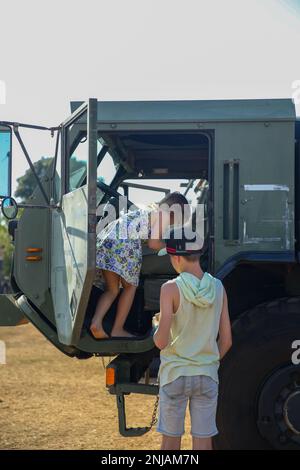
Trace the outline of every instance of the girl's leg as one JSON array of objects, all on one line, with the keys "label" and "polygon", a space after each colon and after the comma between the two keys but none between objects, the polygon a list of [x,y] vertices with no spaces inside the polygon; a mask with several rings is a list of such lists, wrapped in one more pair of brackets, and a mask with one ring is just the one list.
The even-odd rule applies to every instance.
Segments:
[{"label": "girl's leg", "polygon": [[110,307],[117,296],[119,292],[119,286],[120,276],[112,271],[102,270],[103,275],[105,283],[105,290],[98,302],[94,316],[92,320],[90,329],[94,337],[98,339],[108,338],[108,336],[105,332],[103,328],[102,323],[104,317]]},{"label": "girl's leg", "polygon": [[128,337],[133,336],[124,329],[124,325],[133,302],[136,290],[136,286],[132,285],[127,282],[121,277],[122,288],[123,287],[121,295],[119,299],[115,321],[112,330],[111,335],[121,337],[119,336],[124,336]]}]

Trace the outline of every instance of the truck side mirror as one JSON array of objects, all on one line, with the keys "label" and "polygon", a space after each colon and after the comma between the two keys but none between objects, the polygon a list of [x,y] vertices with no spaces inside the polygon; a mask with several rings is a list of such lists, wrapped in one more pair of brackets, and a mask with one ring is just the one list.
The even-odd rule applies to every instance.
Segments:
[{"label": "truck side mirror", "polygon": [[12,161],[12,132],[10,127],[0,125],[0,176],[0,198],[3,198],[11,196],[11,183]]},{"label": "truck side mirror", "polygon": [[17,203],[14,199],[10,197],[7,197],[3,199],[1,205],[1,209],[4,216],[9,220],[15,219],[18,213],[18,207]]}]

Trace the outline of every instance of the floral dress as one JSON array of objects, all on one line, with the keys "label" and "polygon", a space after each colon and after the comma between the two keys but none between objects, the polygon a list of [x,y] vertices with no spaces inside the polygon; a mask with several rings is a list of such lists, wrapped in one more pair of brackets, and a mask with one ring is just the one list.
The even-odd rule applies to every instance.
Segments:
[{"label": "floral dress", "polygon": [[139,209],[134,211],[130,211],[121,215],[118,219],[110,223],[97,235],[96,254],[96,267],[100,270],[107,270],[115,273],[119,275],[127,282],[138,287],[140,273],[142,262],[142,239],[147,239],[150,235],[149,211],[144,209]]}]

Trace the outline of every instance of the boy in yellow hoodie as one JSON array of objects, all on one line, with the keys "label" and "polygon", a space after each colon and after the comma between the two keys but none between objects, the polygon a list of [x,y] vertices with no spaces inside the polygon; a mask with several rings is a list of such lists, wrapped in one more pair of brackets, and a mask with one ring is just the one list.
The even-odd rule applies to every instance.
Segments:
[{"label": "boy in yellow hoodie", "polygon": [[159,255],[169,254],[173,266],[179,275],[173,280],[166,282],[161,288],[159,325],[154,335],[154,342],[161,351],[160,355],[161,361],[159,372],[160,391],[159,419],[157,429],[162,435],[162,450],[178,450],[181,445],[181,437],[184,433],[184,425],[186,409],[188,401],[191,418],[191,431],[194,450],[212,450],[212,437],[218,433],[216,425],[216,415],[218,392],[218,369],[220,360],[230,348],[232,343],[231,330],[226,293],[221,281],[207,272],[203,272],[199,261],[202,247],[201,239],[196,234],[194,240],[186,238],[185,227],[171,230],[169,239],[165,240],[166,248],[160,250]]}]

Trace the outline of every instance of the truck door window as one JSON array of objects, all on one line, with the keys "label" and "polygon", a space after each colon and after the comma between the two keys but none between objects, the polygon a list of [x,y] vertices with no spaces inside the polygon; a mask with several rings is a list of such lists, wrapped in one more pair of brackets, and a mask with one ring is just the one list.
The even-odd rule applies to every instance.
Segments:
[{"label": "truck door window", "polygon": [[[110,151],[107,151],[102,159],[99,164],[97,170],[97,180],[100,181],[104,182],[105,184],[110,185],[116,174],[117,170],[117,168],[114,162],[113,158],[109,152]],[[100,152],[102,147],[102,145],[98,140],[98,145],[97,152],[98,156]]]},{"label": "truck door window", "polygon": [[67,181],[68,193],[80,187],[86,178],[87,171],[88,153],[87,124],[87,116],[85,112],[81,117],[67,128],[66,136],[68,153],[69,156],[68,161]]},{"label": "truck door window", "polygon": [[70,158],[69,167],[69,191],[76,189],[81,186],[81,181],[85,178],[87,170],[87,159],[88,151],[87,138],[83,136],[76,148],[72,154]]},{"label": "truck door window", "polygon": [[[69,191],[72,191],[85,184],[87,172],[88,150],[88,144],[86,135],[82,131],[81,138],[78,136],[78,142],[70,157],[69,164]],[[102,181],[108,185],[111,183],[115,176],[117,171],[117,167],[114,162],[113,158],[108,150],[99,163],[97,170],[97,180]],[[98,141],[97,146],[97,154],[99,155],[103,144]]]},{"label": "truck door window", "polygon": [[0,172],[1,176],[0,183],[0,196],[10,196],[10,178],[9,173],[10,175],[11,155],[11,132],[9,128],[2,127],[4,128],[0,129]]}]

